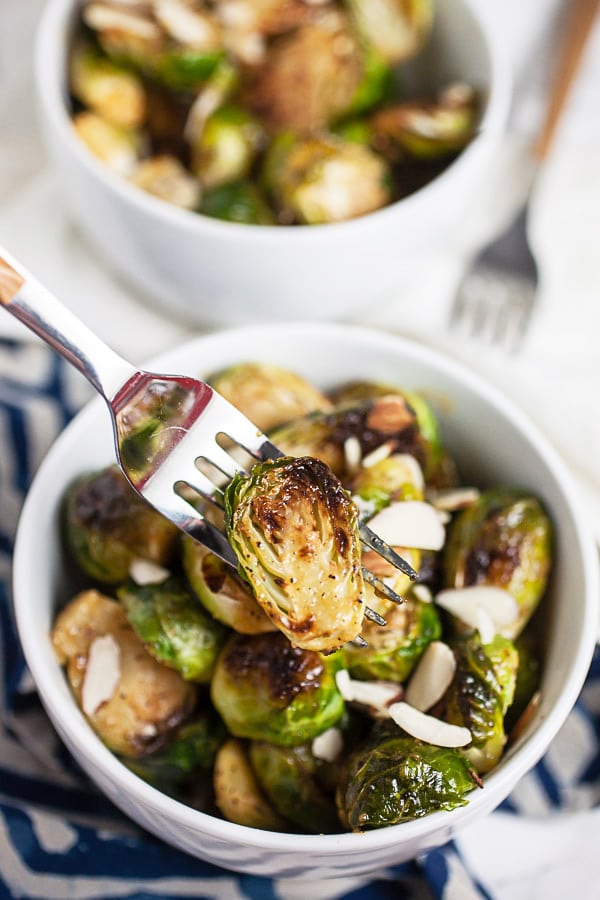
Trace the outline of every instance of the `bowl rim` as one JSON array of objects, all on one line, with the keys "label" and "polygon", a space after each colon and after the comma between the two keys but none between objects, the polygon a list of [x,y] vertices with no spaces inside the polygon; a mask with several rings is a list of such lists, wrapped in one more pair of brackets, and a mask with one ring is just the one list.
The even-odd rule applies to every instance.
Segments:
[{"label": "bowl rim", "polygon": [[338,341],[358,339],[428,365],[483,400],[518,429],[545,464],[557,484],[573,520],[575,544],[581,558],[585,588],[584,613],[579,622],[579,647],[557,701],[533,733],[527,736],[518,751],[505,760],[485,778],[488,791],[476,792],[465,807],[433,813],[420,819],[362,833],[342,833],[331,835],[303,835],[263,831],[222,820],[190,807],[158,791],[133,774],[101,743],[74,702],[65,707],[59,678],[48,678],[39,647],[49,645],[48,636],[37,635],[34,603],[24,604],[22,598],[33,594],[27,585],[30,571],[31,535],[36,533],[37,514],[48,478],[75,444],[81,431],[98,419],[104,401],[96,397],[79,412],[51,446],[30,486],[19,520],[15,544],[13,572],[13,595],[17,628],[27,663],[49,716],[91,764],[124,793],[167,819],[190,828],[199,838],[203,832],[216,838],[266,850],[323,855],[329,852],[385,848],[453,829],[478,812],[492,792],[502,800],[520,777],[533,767],[548,747],[574,705],[584,683],[596,642],[600,602],[600,583],[595,542],[588,527],[579,496],[565,464],[542,432],[501,392],[463,364],[412,340],[362,326],[341,324],[296,322],[228,328],[196,337],[154,358],[149,365],[157,371],[168,371],[184,347],[186,353],[237,337],[251,347],[255,338],[267,332],[271,340],[281,340],[286,333],[307,340],[317,335]]},{"label": "bowl rim", "polygon": [[512,85],[507,49],[502,40],[492,39],[493,27],[475,0],[456,0],[466,9],[478,31],[482,45],[489,61],[490,75],[484,112],[477,135],[449,166],[424,186],[407,197],[367,214],[341,222],[294,228],[287,228],[277,225],[252,225],[222,221],[196,212],[178,208],[146,193],[111,171],[92,155],[77,137],[72,127],[62,89],[62,44],[77,0],[48,0],[40,19],[34,42],[34,74],[39,106],[64,145],[88,174],[124,202],[132,205],[151,218],[188,231],[238,239],[251,245],[278,241],[302,245],[341,240],[347,235],[362,229],[369,231],[411,215],[413,209],[427,202],[432,194],[440,193],[461,176],[466,167],[488,152],[490,144],[502,134],[508,118]]}]

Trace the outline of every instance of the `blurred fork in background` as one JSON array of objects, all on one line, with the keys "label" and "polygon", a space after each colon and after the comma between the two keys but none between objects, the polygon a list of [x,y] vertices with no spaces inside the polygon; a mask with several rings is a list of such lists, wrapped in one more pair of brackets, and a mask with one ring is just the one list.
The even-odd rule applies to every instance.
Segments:
[{"label": "blurred fork in background", "polygon": [[561,39],[562,46],[554,79],[548,98],[546,115],[540,132],[530,151],[534,172],[525,201],[505,230],[481,249],[471,261],[457,289],[450,315],[450,326],[466,331],[470,336],[480,338],[514,352],[519,348],[530,324],[538,294],[539,279],[538,266],[528,238],[528,216],[536,173],[548,152],[596,15],[599,0],[567,0],[566,18]]}]

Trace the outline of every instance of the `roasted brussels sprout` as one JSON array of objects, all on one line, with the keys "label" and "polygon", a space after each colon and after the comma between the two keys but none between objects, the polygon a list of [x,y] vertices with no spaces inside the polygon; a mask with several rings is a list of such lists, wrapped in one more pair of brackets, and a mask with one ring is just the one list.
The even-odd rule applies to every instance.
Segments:
[{"label": "roasted brussels sprout", "polygon": [[293,647],[283,635],[277,632],[273,634],[252,636],[232,635],[219,656],[211,684],[211,695],[213,704],[234,736],[266,741],[283,746],[292,746],[304,743],[334,725],[344,713],[344,703],[335,683],[335,672],[342,666],[337,654],[325,657],[313,651]]},{"label": "roasted brussels sprout", "polygon": [[339,831],[340,825],[333,799],[327,795],[317,778],[317,765],[309,747],[305,745],[290,747],[283,747],[262,741],[250,744],[249,756],[252,767],[264,792],[275,809],[289,821],[306,831],[312,833],[334,833]]},{"label": "roasted brussels sprout", "polygon": [[484,652],[492,664],[500,687],[502,704],[502,710],[503,716],[514,701],[519,663],[519,654],[514,642],[497,634],[492,641],[483,645]]},{"label": "roasted brussels sprout", "polygon": [[541,656],[538,635],[532,630],[533,622],[515,639],[515,646],[519,661],[517,670],[513,701],[509,706],[505,718],[505,728],[508,734],[512,736],[513,730],[526,710],[540,686],[541,667],[540,660]]},{"label": "roasted brussels sprout", "polygon": [[223,370],[209,375],[207,379],[213,388],[247,416],[263,431],[267,432],[276,426],[313,411],[331,409],[332,405],[323,392],[295,373],[281,367],[269,364],[247,362],[230,366]]},{"label": "roasted brussels sprout", "polygon": [[52,641],[59,663],[66,665],[66,674],[76,699],[98,736],[114,752],[126,757],[136,758],[153,752],[161,747],[174,731],[191,713],[197,696],[194,686],[185,682],[178,673],[158,663],[146,650],[127,621],[124,610],[118,603],[93,590],[88,590],[76,596],[58,616],[52,632]]},{"label": "roasted brussels sprout", "polygon": [[84,110],[73,117],[73,127],[78,137],[95,157],[117,174],[128,177],[135,168],[141,149],[141,138],[136,132],[114,124],[95,113]]},{"label": "roasted brussels sprout", "polygon": [[206,191],[202,203],[201,212],[209,217],[242,224],[269,225],[275,224],[275,219],[273,214],[258,188],[251,181],[235,181]]},{"label": "roasted brussels sprout", "polygon": [[266,156],[264,181],[284,221],[295,221],[308,224],[320,224],[345,220],[371,212],[387,204],[391,197],[390,174],[386,162],[368,147],[355,142],[345,141],[333,135],[290,140],[287,134],[278,141],[274,141]]},{"label": "roasted brussels sprout", "polygon": [[144,122],[146,105],[144,87],[137,75],[118,66],[107,58],[100,55],[88,45],[81,43],[74,47],[71,57],[69,71],[71,92],[86,107],[114,125],[132,129],[139,128]]},{"label": "roasted brussels sprout", "polygon": [[260,607],[248,585],[237,576],[226,563],[192,538],[184,536],[182,545],[183,551],[182,557],[184,570],[191,587],[203,605],[214,618],[242,634],[257,634],[276,630],[275,626]]},{"label": "roasted brussels sprout", "polygon": [[434,13],[434,0],[379,0],[375,3],[370,0],[346,0],[350,9],[357,27],[366,43],[374,47],[381,56],[390,63],[397,64],[414,56],[420,51],[429,35]]},{"label": "roasted brussels sprout", "polygon": [[259,603],[269,617],[294,645],[315,650],[333,650],[359,635],[364,616],[363,587],[358,512],[339,481],[323,463],[310,457],[296,458],[285,457],[254,466],[250,476],[238,474],[225,491],[225,517],[226,533],[239,561],[241,571],[250,584]]},{"label": "roasted brussels sprout", "polygon": [[248,758],[247,748],[241,740],[229,739],[220,748],[216,757],[214,771],[214,788],[216,805],[227,820],[246,826],[272,831],[290,831],[290,825],[271,805],[262,791]]},{"label": "roasted brussels sprout", "polygon": [[422,601],[410,594],[401,605],[394,604],[388,601],[385,609],[380,608],[377,603],[369,600],[369,606],[374,607],[383,614],[387,624],[384,628],[368,620],[364,623],[362,634],[369,646],[362,648],[349,644],[344,649],[346,664],[353,677],[367,680],[371,679],[402,682],[406,679],[431,641],[436,640],[441,636],[441,625],[438,613],[434,604]]},{"label": "roasted brussels sprout", "polygon": [[257,121],[248,113],[239,107],[226,106],[217,110],[209,117],[197,139],[193,141],[191,149],[191,169],[207,189],[218,187],[224,184],[241,179],[247,175],[256,155],[266,140],[264,131]]},{"label": "roasted brussels sprout", "polygon": [[303,24],[310,16],[310,5],[303,0],[217,0],[218,15],[221,22],[233,24],[240,23],[238,27],[243,28],[246,33],[268,36],[278,35],[292,30]]},{"label": "roasted brussels sprout", "polygon": [[391,825],[417,818],[438,810],[449,810],[466,804],[466,795],[476,784],[468,762],[457,749],[441,748],[423,743],[398,730],[384,727],[376,730],[372,738],[351,756],[344,770],[337,794],[337,801],[340,817],[350,830],[359,831]]},{"label": "roasted brussels sprout", "polygon": [[169,564],[175,554],[179,532],[175,526],[158,513],[137,495],[116,466],[111,466],[98,472],[84,476],[73,483],[67,492],[64,503],[64,531],[67,548],[71,557],[85,573],[98,581],[115,584],[126,581],[132,560],[139,557],[165,566]]},{"label": "roasted brussels sprout", "polygon": [[484,491],[477,502],[461,512],[451,524],[444,553],[445,584],[449,587],[464,587],[472,585],[490,585],[504,589],[512,595],[518,604],[519,614],[515,623],[502,629],[503,636],[513,639],[519,634],[533,613],[546,587],[550,568],[552,532],[551,523],[538,500],[522,491],[502,488]]},{"label": "roasted brussels sprout", "polygon": [[148,193],[165,201],[181,208],[192,210],[199,208],[201,198],[201,186],[198,180],[190,174],[176,157],[169,155],[161,155],[142,160],[136,165],[129,178],[131,183]]},{"label": "roasted brussels sprout", "polygon": [[184,679],[201,683],[209,683],[219,651],[224,644],[226,633],[225,628],[208,614],[179,578],[172,577],[159,584],[140,586],[131,581],[118,589],[117,595],[125,610],[129,622],[150,654],[160,662],[178,671]]}]

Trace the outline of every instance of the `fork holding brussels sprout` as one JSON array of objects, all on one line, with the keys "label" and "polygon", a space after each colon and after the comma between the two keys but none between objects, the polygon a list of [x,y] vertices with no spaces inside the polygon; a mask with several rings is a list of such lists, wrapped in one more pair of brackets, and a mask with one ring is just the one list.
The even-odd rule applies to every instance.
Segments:
[{"label": "fork holding brussels sprout", "polygon": [[68,60],[73,126],[80,139],[97,158],[136,187],[178,207],[222,220],[255,225],[307,225],[338,222],[371,213],[421,188],[467,146],[476,133],[480,103],[474,85],[448,84],[435,96],[410,95],[403,86],[404,65],[423,51],[429,39],[435,14],[435,0],[257,0],[157,0],[126,4],[119,0],[84,0]]},{"label": "fork holding brussels sprout", "polygon": [[[243,361],[212,374],[206,379],[260,425],[287,456],[250,466],[224,486],[224,526],[239,563],[237,572],[188,536],[183,536],[139,499],[115,466],[82,476],[67,490],[63,506],[63,542],[79,583],[85,587],[58,612],[51,639],[75,699],[100,739],[139,777],[187,803],[240,824],[270,830],[322,833],[380,828],[465,804],[525,725],[539,695],[543,643],[537,622],[552,563],[552,524],[540,500],[521,488],[498,486],[476,488],[459,482],[460,460],[453,460],[429,398],[391,383],[360,381],[324,390],[280,366]],[[363,576],[363,567],[375,570],[375,561],[358,537],[358,514],[412,562],[420,577],[415,585],[378,557],[376,575],[405,598],[398,606]],[[156,434],[141,430],[129,451],[133,454]],[[262,11],[267,15],[283,8],[266,2]]]}]

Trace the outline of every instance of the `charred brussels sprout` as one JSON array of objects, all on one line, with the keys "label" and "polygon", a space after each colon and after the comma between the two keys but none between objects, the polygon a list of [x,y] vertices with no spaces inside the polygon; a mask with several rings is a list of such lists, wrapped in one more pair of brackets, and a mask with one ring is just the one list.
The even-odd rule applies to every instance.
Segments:
[{"label": "charred brussels sprout", "polygon": [[117,594],[126,612],[128,620],[150,653],[160,662],[178,671],[186,680],[209,683],[217,656],[224,642],[226,633],[224,627],[210,616],[179,578],[173,577],[160,584],[141,586],[129,582],[118,590]]},{"label": "charred brussels sprout", "polygon": [[216,757],[214,771],[214,789],[216,805],[227,820],[243,825],[270,831],[290,831],[290,825],[270,804],[261,788],[248,758],[247,748],[243,741],[229,739],[220,748]]},{"label": "charred brussels sprout", "polygon": [[84,44],[77,44],[73,50],[70,63],[70,87],[73,94],[80,102],[112,124],[126,128],[138,128],[144,123],[146,103],[144,88],[139,78],[133,73],[118,66],[108,59],[100,55],[89,46]]},{"label": "charred brussels sprout", "polygon": [[[402,604],[398,605],[389,603],[387,608],[381,611],[387,623],[385,627],[381,627],[369,621],[365,622],[362,633],[368,644],[366,648],[359,648],[349,644],[344,651],[346,664],[353,677],[369,680],[374,679],[379,680],[403,682],[408,676],[431,641],[436,640],[441,636],[441,626],[438,614],[434,604],[421,601],[410,595]],[[377,607],[377,604],[370,601],[368,605]]]},{"label": "charred brussels sprout", "polygon": [[349,761],[337,793],[337,803],[341,819],[353,832],[397,824],[440,810],[449,810],[467,803],[465,795],[474,787],[475,782],[467,760],[457,750],[437,747],[388,729],[382,729],[368,742],[366,747],[355,752]]},{"label": "charred brussels sprout", "polygon": [[501,690],[502,710],[504,715],[514,700],[519,664],[519,653],[514,642],[497,634],[491,642],[484,644],[483,648],[485,653],[492,664]]},{"label": "charred brussels sprout", "polygon": [[130,176],[131,183],[148,193],[180,208],[193,210],[198,208],[201,198],[201,186],[197,179],[190,174],[176,157],[169,155],[161,155],[145,159],[138,163]]},{"label": "charred brussels sprout", "polygon": [[251,181],[235,181],[206,191],[202,203],[201,212],[209,217],[242,224],[269,225],[275,224],[274,216],[267,203],[257,187]]},{"label": "charred brussels sprout", "polygon": [[119,470],[114,466],[81,478],[68,489],[64,505],[64,530],[67,547],[72,558],[86,574],[99,581],[114,584],[127,580],[131,560],[138,557],[163,565],[168,565],[175,552],[179,533],[177,528],[142,500],[131,487]]},{"label": "charred brussels sprout", "polygon": [[515,646],[519,659],[513,701],[507,711],[505,719],[505,726],[507,733],[511,733],[526,710],[532,699],[539,689],[541,672],[540,658],[540,650],[538,637],[532,630],[531,624],[515,641]]},{"label": "charred brussels sprout", "polygon": [[183,543],[183,567],[190,585],[202,604],[214,618],[242,634],[258,634],[275,630],[275,626],[260,607],[248,585],[237,576],[226,563],[192,538],[184,536]]},{"label": "charred brussels sprout", "polygon": [[379,0],[375,3],[370,0],[346,0],[358,30],[367,44],[371,45],[389,63],[397,64],[414,56],[420,51],[429,34],[433,20],[434,6],[433,0]]},{"label": "charred brussels sprout", "polygon": [[209,117],[197,138],[192,143],[192,155],[191,168],[206,189],[215,188],[227,183],[241,179],[247,175],[255,157],[265,141],[265,133],[257,121],[241,108],[230,106],[226,106],[217,110]]},{"label": "charred brussels sprout", "polygon": [[333,799],[327,795],[317,779],[317,765],[309,747],[305,745],[293,747],[282,747],[264,742],[251,742],[249,753],[252,766],[262,788],[275,809],[288,820],[309,833],[334,833],[340,830],[340,824]]},{"label": "charred brussels sprout", "polygon": [[129,176],[135,168],[141,149],[141,140],[137,132],[118,126],[95,113],[84,110],[73,117],[73,128],[78,137],[95,157],[116,173],[123,176]]},{"label": "charred brussels sprout", "polygon": [[363,623],[364,612],[360,541],[357,510],[339,481],[323,463],[313,458],[284,458],[255,465],[250,476],[237,475],[225,492],[226,533],[239,561],[241,570],[253,589],[258,602],[278,628],[297,646],[317,650],[333,650],[357,636]]},{"label": "charred brussels sprout", "polygon": [[331,403],[321,391],[297,374],[279,366],[262,363],[247,362],[234,365],[208,376],[207,380],[212,387],[249,418],[263,431],[267,432],[276,426],[290,421],[313,411],[331,409]]},{"label": "charred brussels sprout", "polygon": [[490,585],[504,589],[512,595],[518,604],[519,614],[515,624],[502,629],[503,636],[514,639],[521,631],[535,610],[546,586],[550,568],[552,532],[551,523],[538,500],[522,491],[506,489],[494,489],[483,492],[478,500],[459,514],[451,524],[444,554],[445,583],[449,587],[464,587],[472,585]]},{"label": "charred brussels sprout", "polygon": [[211,684],[212,701],[231,733],[235,736],[267,741],[282,746],[292,746],[305,743],[336,723],[344,713],[344,704],[335,684],[335,673],[341,665],[336,655],[325,657],[313,651],[293,647],[282,634],[248,636],[232,635],[219,656]]}]

